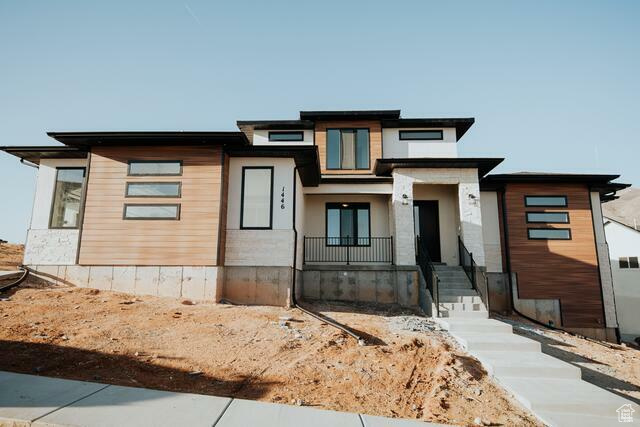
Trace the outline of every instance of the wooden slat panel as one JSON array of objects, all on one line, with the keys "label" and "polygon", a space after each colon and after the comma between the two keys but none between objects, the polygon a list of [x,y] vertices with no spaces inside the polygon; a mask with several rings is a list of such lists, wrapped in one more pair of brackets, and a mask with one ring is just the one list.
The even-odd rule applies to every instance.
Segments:
[{"label": "wooden slat panel", "polygon": [[[565,327],[604,327],[604,322],[600,282],[588,186],[577,184],[526,184],[514,183],[508,184],[505,192],[508,239],[512,271],[517,273],[519,294],[521,298],[541,299],[559,299],[561,303],[563,323]],[[524,195],[566,195],[568,200],[568,208],[553,208],[525,207]],[[526,224],[526,211],[569,212],[570,224]],[[572,236],[572,240],[528,240],[527,229],[537,227],[570,228]]]},{"label": "wooden slat panel", "polygon": [[[215,265],[217,260],[222,170],[222,153],[220,147],[106,147],[93,150],[88,181],[79,262],[86,265]],[[180,220],[122,220],[124,203],[181,203]],[[181,176],[127,176],[127,162],[132,159],[145,160],[183,160],[183,172]],[[182,182],[182,198],[157,198],[125,197],[126,182]]]},{"label": "wooden slat panel", "polygon": [[[315,142],[318,147],[320,160],[321,174],[371,174],[375,165],[375,160],[382,158],[382,138],[381,123],[378,121],[370,121],[318,121],[315,125]],[[327,146],[326,141],[326,130],[333,128],[368,128],[370,140],[370,170],[326,170],[326,150]]]}]

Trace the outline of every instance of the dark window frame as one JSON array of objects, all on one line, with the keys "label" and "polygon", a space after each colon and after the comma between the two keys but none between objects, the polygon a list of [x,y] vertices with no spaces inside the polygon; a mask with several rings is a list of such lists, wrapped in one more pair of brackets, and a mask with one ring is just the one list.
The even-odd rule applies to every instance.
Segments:
[{"label": "dark window frame", "polygon": [[640,268],[640,265],[639,260],[637,256],[629,256],[631,257],[627,257],[630,269],[636,269]]},{"label": "dark window frame", "polygon": [[[123,209],[122,220],[152,220],[171,221],[180,220],[181,214],[181,203],[125,203]],[[128,206],[154,206],[158,207],[173,206],[177,207],[175,217],[127,217],[126,215]]]},{"label": "dark window frame", "polygon": [[[443,135],[443,130],[439,129],[408,129],[406,130],[399,130],[399,140],[404,141],[440,141],[444,140]],[[432,132],[439,133],[439,137],[435,138],[424,138],[412,137],[407,134],[416,133],[418,132]]]},{"label": "dark window frame", "polygon": [[[525,207],[534,207],[539,208],[543,207],[554,208],[564,208],[568,207],[568,197],[565,195],[524,195],[524,201]],[[527,198],[536,198],[534,197],[544,198],[542,197],[553,198],[564,198],[564,205],[546,205],[536,204],[532,205],[528,202]]]},{"label": "dark window frame", "polygon": [[619,260],[619,264],[618,265],[620,269],[628,269],[630,268],[629,257],[619,257],[618,262]]},{"label": "dark window frame", "polygon": [[[273,217],[274,195],[274,166],[243,166],[241,174],[241,184],[240,207],[240,229],[245,230],[269,230],[273,229]],[[243,225],[244,217],[244,202],[245,180],[245,170],[251,170],[260,169],[258,170],[266,169],[270,170],[270,195],[269,218],[269,227],[247,227]]]},{"label": "dark window frame", "polygon": [[[130,159],[127,163],[127,176],[183,176],[183,160],[166,160]],[[178,163],[180,167],[179,173],[131,173],[131,163]]]},{"label": "dark window frame", "polygon": [[[178,181],[164,182],[157,181],[151,182],[137,182],[127,181],[125,189],[125,198],[181,198],[182,194],[182,182]],[[178,194],[174,196],[175,195],[129,195],[129,188],[131,184],[136,185],[143,185],[166,184],[177,184],[178,188]]]},{"label": "dark window frame", "polygon": [[[268,134],[268,138],[269,142],[300,142],[304,141],[304,132],[302,131],[269,131]],[[277,134],[286,135],[297,135],[299,139],[272,139],[272,136]]]},{"label": "dark window frame", "polygon": [[[571,229],[569,228],[561,228],[541,227],[529,227],[531,228],[527,228],[527,236],[528,240],[572,240],[572,236]],[[531,237],[531,233],[529,232],[532,230],[557,230],[568,231],[568,238],[540,237]]]},{"label": "dark window frame", "polygon": [[[568,211],[559,211],[555,212],[543,211],[527,211],[525,214],[527,224],[570,224],[570,215]],[[566,221],[534,221],[529,219],[529,214],[565,214],[567,219]]]},{"label": "dark window frame", "polygon": [[[347,202],[327,202],[325,205],[325,245],[332,247],[371,247],[371,204],[368,202],[357,202],[353,203]],[[342,241],[343,237],[339,236],[340,244],[329,244],[328,227],[328,213],[329,209],[334,209],[345,210],[350,209],[355,212],[353,218],[354,219],[353,228],[356,233],[355,240],[356,244],[343,244]],[[359,237],[357,234],[358,225],[357,214],[356,210],[366,208],[368,213],[368,231],[367,244],[357,244]],[[342,206],[346,204],[347,206]]]},{"label": "dark window frame", "polygon": [[[371,129],[367,127],[351,127],[339,128],[333,127],[325,129],[325,146],[326,154],[325,158],[327,170],[344,170],[348,171],[353,170],[371,170]],[[342,149],[342,131],[354,131],[355,135],[354,146],[354,159],[356,167],[354,168],[346,168],[342,167],[343,162]],[[340,137],[340,167],[334,168],[328,166],[328,135],[330,130],[335,130],[339,131]],[[368,130],[368,142],[367,140],[368,147],[367,166],[358,168],[357,165],[357,130]]]},{"label": "dark window frame", "polygon": [[[79,229],[80,225],[83,221],[84,209],[83,197],[86,190],[87,180],[87,168],[84,166],[67,166],[63,167],[55,167],[56,171],[55,175],[54,184],[51,201],[49,220],[48,225],[49,229],[60,230],[70,230]],[[53,217],[54,209],[59,172],[61,170],[78,170],[83,169],[83,180],[81,188],[81,200],[78,218],[79,216],[78,223],[75,227],[55,227],[52,225],[53,221]]]}]

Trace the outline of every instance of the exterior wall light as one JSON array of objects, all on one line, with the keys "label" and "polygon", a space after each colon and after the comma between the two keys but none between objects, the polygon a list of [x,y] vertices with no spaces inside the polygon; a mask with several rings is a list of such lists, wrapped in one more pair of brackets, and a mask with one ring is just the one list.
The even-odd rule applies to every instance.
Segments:
[{"label": "exterior wall light", "polygon": [[405,206],[409,204],[408,196],[405,194],[403,194],[402,197],[402,205],[406,205]]}]

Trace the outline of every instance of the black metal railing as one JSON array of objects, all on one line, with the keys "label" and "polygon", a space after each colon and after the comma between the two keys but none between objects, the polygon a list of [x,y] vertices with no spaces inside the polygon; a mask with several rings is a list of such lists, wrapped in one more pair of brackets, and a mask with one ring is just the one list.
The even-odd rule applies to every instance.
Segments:
[{"label": "black metal railing", "polygon": [[347,237],[308,237],[304,236],[304,263],[336,263],[340,264],[345,263],[348,265],[354,263],[376,263],[393,264],[393,237],[363,237],[359,238]]},{"label": "black metal railing", "polygon": [[470,281],[474,290],[479,294],[488,312],[489,310],[489,304],[488,281],[487,277],[484,271],[480,269],[474,260],[473,255],[465,246],[460,236],[458,236],[458,243],[460,264]]},{"label": "black metal railing", "polygon": [[425,246],[421,243],[420,236],[416,236],[416,257],[418,265],[420,268],[427,284],[427,288],[431,294],[436,310],[436,317],[440,317],[439,294],[439,286],[440,280],[437,274],[433,263]]}]

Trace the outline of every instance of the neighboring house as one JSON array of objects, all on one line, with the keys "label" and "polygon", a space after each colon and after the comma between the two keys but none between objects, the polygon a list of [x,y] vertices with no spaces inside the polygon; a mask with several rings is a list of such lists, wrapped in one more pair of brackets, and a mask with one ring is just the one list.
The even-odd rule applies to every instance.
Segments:
[{"label": "neighboring house", "polygon": [[[421,305],[426,311],[449,316],[487,302],[480,279],[485,271],[511,285],[516,309],[546,323],[590,335],[612,338],[617,328],[611,276],[599,204],[627,186],[610,182],[619,175],[534,174],[530,173],[488,175],[504,159],[458,157],[457,144],[474,122],[472,118],[401,118],[398,110],[366,111],[302,111],[298,120],[238,121],[239,132],[89,132],[49,133],[62,147],[3,147],[4,151],[39,166],[38,183],[24,262],[39,275],[58,282],[126,292],[256,304],[288,305],[296,298]],[[459,287],[459,280],[469,280],[470,288]]]},{"label": "neighboring house", "polygon": [[640,190],[633,188],[629,188],[619,192],[619,199],[603,204],[604,226],[610,256],[618,321],[620,325],[620,333],[623,340],[632,342],[640,336],[640,287]]}]

